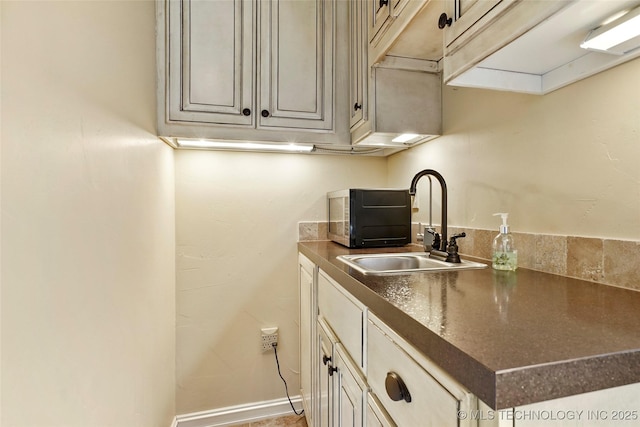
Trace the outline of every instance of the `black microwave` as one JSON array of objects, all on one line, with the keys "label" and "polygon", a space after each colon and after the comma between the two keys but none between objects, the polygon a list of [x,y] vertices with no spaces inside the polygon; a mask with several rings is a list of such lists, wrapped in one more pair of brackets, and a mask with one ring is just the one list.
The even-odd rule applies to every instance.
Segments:
[{"label": "black microwave", "polygon": [[400,189],[348,189],[327,193],[328,205],[328,235],[329,239],[350,248],[382,247],[401,246],[411,243],[411,198],[408,190]]}]

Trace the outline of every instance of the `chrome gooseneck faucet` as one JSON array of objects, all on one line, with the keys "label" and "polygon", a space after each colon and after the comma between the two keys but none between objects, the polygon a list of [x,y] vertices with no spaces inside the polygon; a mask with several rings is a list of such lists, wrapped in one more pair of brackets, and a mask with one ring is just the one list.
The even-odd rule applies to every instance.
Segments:
[{"label": "chrome gooseneck faucet", "polygon": [[[449,262],[460,263],[461,261],[458,252],[458,247],[456,241],[457,238],[461,238],[466,236],[465,232],[455,235],[454,234],[448,242],[447,237],[447,190],[446,183],[442,175],[437,171],[430,169],[425,169],[416,174],[413,178],[410,187],[409,192],[411,196],[415,196],[418,181],[424,176],[432,176],[436,178],[440,184],[441,188],[441,234],[442,238],[439,241],[437,233],[433,232],[434,238],[433,250],[430,251],[430,256],[434,256],[445,260]],[[425,238],[425,250],[428,250]]]}]

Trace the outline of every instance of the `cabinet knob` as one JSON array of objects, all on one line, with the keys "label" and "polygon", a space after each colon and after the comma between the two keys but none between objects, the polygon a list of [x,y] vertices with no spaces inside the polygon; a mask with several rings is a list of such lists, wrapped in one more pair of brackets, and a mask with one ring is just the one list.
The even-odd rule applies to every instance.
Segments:
[{"label": "cabinet knob", "polygon": [[385,380],[385,387],[388,395],[393,401],[397,401],[404,400],[409,403],[411,400],[411,396],[408,389],[406,385],[399,375],[394,372],[389,372]]},{"label": "cabinet knob", "polygon": [[354,111],[356,111],[360,109],[362,109],[362,105],[358,103],[355,103],[354,106]]},{"label": "cabinet knob", "polygon": [[242,114],[245,116],[249,116],[251,114],[251,110],[249,108],[245,108],[242,110]]},{"label": "cabinet knob", "polygon": [[329,376],[333,376],[334,373],[338,371],[338,368],[335,367],[330,364],[328,366],[328,372]]},{"label": "cabinet knob", "polygon": [[379,0],[379,7],[381,8],[389,4],[389,1],[387,0]]},{"label": "cabinet knob", "polygon": [[448,17],[446,13],[442,13],[439,17],[438,23],[438,27],[439,29],[443,29],[448,26],[451,26],[452,22],[452,18]]},{"label": "cabinet knob", "polygon": [[323,354],[322,360],[324,365],[328,365],[326,364],[331,361],[331,357],[324,355]]},{"label": "cabinet knob", "polygon": [[270,115],[269,111],[265,109],[264,111],[263,109],[261,113],[262,117],[266,117],[265,118],[270,116]]}]

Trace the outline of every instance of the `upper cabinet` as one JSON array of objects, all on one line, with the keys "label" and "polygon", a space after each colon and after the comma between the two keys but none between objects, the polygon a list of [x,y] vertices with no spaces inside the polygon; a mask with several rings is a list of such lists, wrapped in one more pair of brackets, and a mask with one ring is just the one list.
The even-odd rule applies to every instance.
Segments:
[{"label": "upper cabinet", "polygon": [[346,11],[337,10],[343,2],[332,0],[306,0],[298,1],[276,0],[221,0],[213,1],[191,0],[158,2],[159,112],[158,132],[163,136],[236,140],[323,143],[348,142],[347,100],[338,103],[334,94],[346,90],[347,80],[339,70],[346,69],[346,48],[340,48],[337,39],[346,29]]},{"label": "upper cabinet", "polygon": [[444,49],[443,79],[445,83],[449,83],[454,78],[476,65],[491,54],[523,34],[567,5],[568,1],[537,1],[523,2],[516,0],[456,0],[448,3],[447,17],[453,21],[447,22],[444,31]]},{"label": "upper cabinet", "polygon": [[350,25],[349,30],[349,76],[350,88],[349,92],[350,120],[350,127],[352,130],[366,121],[368,116],[368,47],[367,31],[366,27],[365,0],[349,0],[349,21]]},{"label": "upper cabinet", "polygon": [[[385,148],[387,154],[429,140],[441,134],[441,80],[438,65],[442,52],[441,34],[436,33],[440,40],[413,39],[408,45],[419,46],[422,52],[429,52],[429,58],[405,58],[406,40],[413,37],[408,23],[422,23],[429,1],[415,0],[350,0],[351,44],[350,55],[351,131],[351,143],[362,147]],[[433,51],[437,57],[432,56]]]},{"label": "upper cabinet", "polygon": [[452,21],[444,30],[443,80],[446,84],[538,94],[545,94],[639,56],[640,52],[638,37],[631,43],[631,47],[622,55],[585,50],[580,46],[590,32],[620,13],[639,7],[640,0],[612,0],[602,1],[580,0],[531,1],[505,0],[456,0],[448,3],[446,14]]},{"label": "upper cabinet", "polygon": [[[369,62],[374,64],[389,56],[427,60],[437,63],[445,84],[536,94],[545,94],[640,56],[640,35],[620,45],[613,54],[583,49],[581,44],[593,30],[601,31],[615,23],[606,24],[614,17],[628,11],[626,17],[637,16],[640,12],[640,0],[559,0],[537,1],[505,0],[410,0],[395,17],[391,5],[382,7],[375,1],[368,13],[371,42]],[[438,29],[441,20],[443,29]]]},{"label": "upper cabinet", "polygon": [[[437,32],[437,16],[432,19],[432,15],[445,0],[367,0],[367,23],[369,44],[369,63],[374,64],[383,60],[385,55],[395,56],[392,46],[409,42],[411,52],[406,56],[416,59],[440,60],[442,50],[442,35]],[[433,25],[431,29],[423,24],[432,21]],[[407,46],[402,46],[399,50],[406,50]],[[424,57],[424,52],[429,52],[428,57]],[[436,53],[430,52],[435,49]],[[396,56],[403,56],[401,53]]]},{"label": "upper cabinet", "polygon": [[403,149],[430,140],[442,134],[442,118],[441,75],[428,67],[429,61],[409,60],[403,58],[387,57],[387,59],[371,67],[369,74],[368,118],[358,128],[352,128],[351,140],[354,145],[365,147],[388,147]]}]

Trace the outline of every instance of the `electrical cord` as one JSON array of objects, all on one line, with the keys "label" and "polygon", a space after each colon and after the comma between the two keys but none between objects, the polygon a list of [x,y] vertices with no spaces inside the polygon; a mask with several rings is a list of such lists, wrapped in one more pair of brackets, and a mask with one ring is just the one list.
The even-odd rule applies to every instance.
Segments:
[{"label": "electrical cord", "polygon": [[282,375],[280,370],[280,366],[278,358],[277,349],[277,345],[275,342],[272,346],[274,350],[275,359],[276,361],[278,374],[282,380],[284,384],[285,388],[285,391],[290,404],[293,411],[296,415],[301,415],[304,413],[304,409],[299,412],[296,410],[293,404],[289,395],[287,384],[285,379]]}]

